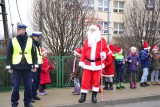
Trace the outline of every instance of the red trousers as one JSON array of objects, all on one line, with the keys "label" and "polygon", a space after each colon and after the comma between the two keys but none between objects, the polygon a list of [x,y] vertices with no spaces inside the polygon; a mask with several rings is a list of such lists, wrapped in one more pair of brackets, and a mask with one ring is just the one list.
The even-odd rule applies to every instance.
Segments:
[{"label": "red trousers", "polygon": [[99,90],[100,81],[101,75],[101,70],[95,70],[95,71],[84,69],[83,75],[82,78],[81,89],[81,93],[87,93],[90,85],[92,84],[92,91],[98,92]]}]

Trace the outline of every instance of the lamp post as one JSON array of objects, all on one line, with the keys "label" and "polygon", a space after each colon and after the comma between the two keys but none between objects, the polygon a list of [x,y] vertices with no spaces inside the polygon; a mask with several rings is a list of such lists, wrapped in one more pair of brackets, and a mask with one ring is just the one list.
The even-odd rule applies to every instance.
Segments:
[{"label": "lamp post", "polygon": [[81,16],[82,20],[81,18],[82,26],[82,40],[81,44],[83,47],[83,42],[84,36],[83,38],[84,33],[83,35],[84,24],[83,11],[83,7],[81,10]]},{"label": "lamp post", "polygon": [[110,7],[109,9],[110,4],[110,0],[108,0],[108,15],[107,13],[108,21],[108,41],[106,42],[110,43],[110,39],[109,41],[110,37],[110,28],[109,30],[110,25],[109,20],[110,22],[109,15]]}]

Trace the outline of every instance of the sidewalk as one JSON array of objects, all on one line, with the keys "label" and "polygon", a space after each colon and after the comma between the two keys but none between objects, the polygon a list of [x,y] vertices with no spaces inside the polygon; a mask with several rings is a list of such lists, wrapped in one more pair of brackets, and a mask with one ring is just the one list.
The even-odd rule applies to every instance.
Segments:
[{"label": "sidewalk", "polygon": [[[138,102],[154,100],[159,100],[160,98],[160,86],[152,86],[144,88],[140,87],[139,86],[139,82],[138,85],[137,89],[131,89],[129,88],[129,84],[125,84],[126,89],[122,90],[117,90],[116,91],[115,86],[113,91],[104,91],[103,95],[104,97],[102,102],[102,94],[100,93],[97,95],[98,99],[98,103],[94,104],[92,104],[91,99],[91,92],[88,93],[87,98],[85,103],[81,104],[78,103],[78,99],[80,98],[80,95],[72,95],[72,92],[73,88],[57,88],[49,89],[47,90],[48,94],[49,95],[43,96],[41,96],[41,101],[35,101],[37,102],[33,104],[34,106],[35,107],[95,107],[108,106],[120,104],[127,103]],[[11,107],[10,104],[10,96],[11,92],[1,92],[0,95],[0,107]],[[23,92],[20,92],[21,98],[19,102],[20,103],[18,107],[23,107]]]}]

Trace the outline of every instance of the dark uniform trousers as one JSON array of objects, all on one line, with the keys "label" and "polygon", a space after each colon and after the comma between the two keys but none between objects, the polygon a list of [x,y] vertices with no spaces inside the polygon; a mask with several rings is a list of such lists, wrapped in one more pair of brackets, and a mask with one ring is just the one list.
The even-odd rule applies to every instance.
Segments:
[{"label": "dark uniform trousers", "polygon": [[26,104],[31,102],[32,96],[32,73],[31,69],[19,70],[15,69],[17,70],[13,70],[12,81],[12,90],[11,99],[12,105],[18,105],[18,101],[20,97],[19,94],[19,89],[21,82],[21,80],[23,80],[24,86],[24,103],[26,103]]},{"label": "dark uniform trousers", "polygon": [[37,96],[37,90],[39,89],[40,81],[40,75],[41,67],[40,65],[36,72],[32,72],[32,80],[33,78],[32,85],[32,96],[33,98]]}]

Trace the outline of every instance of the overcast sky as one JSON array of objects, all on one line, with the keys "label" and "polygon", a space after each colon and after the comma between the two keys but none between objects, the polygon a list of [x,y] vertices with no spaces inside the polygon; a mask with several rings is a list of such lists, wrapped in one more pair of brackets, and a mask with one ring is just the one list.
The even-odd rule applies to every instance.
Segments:
[{"label": "overcast sky", "polygon": [[[11,19],[12,17],[12,22],[14,25],[14,31],[16,27],[16,23],[19,22],[20,22],[20,20],[17,9],[16,4],[16,0],[9,0],[5,0],[7,14],[8,24],[9,29],[11,30]],[[17,0],[20,14],[22,21],[22,22],[28,26],[28,31],[31,32],[30,26],[29,23],[29,19],[28,15],[31,14],[28,12],[30,12],[33,0]],[[0,15],[0,34],[3,34],[3,26],[2,19],[2,15]],[[11,14],[11,18],[10,19],[9,6],[8,1],[9,1],[10,5]],[[0,14],[1,12],[1,7],[0,9]],[[2,35],[0,38],[3,38]]]}]

